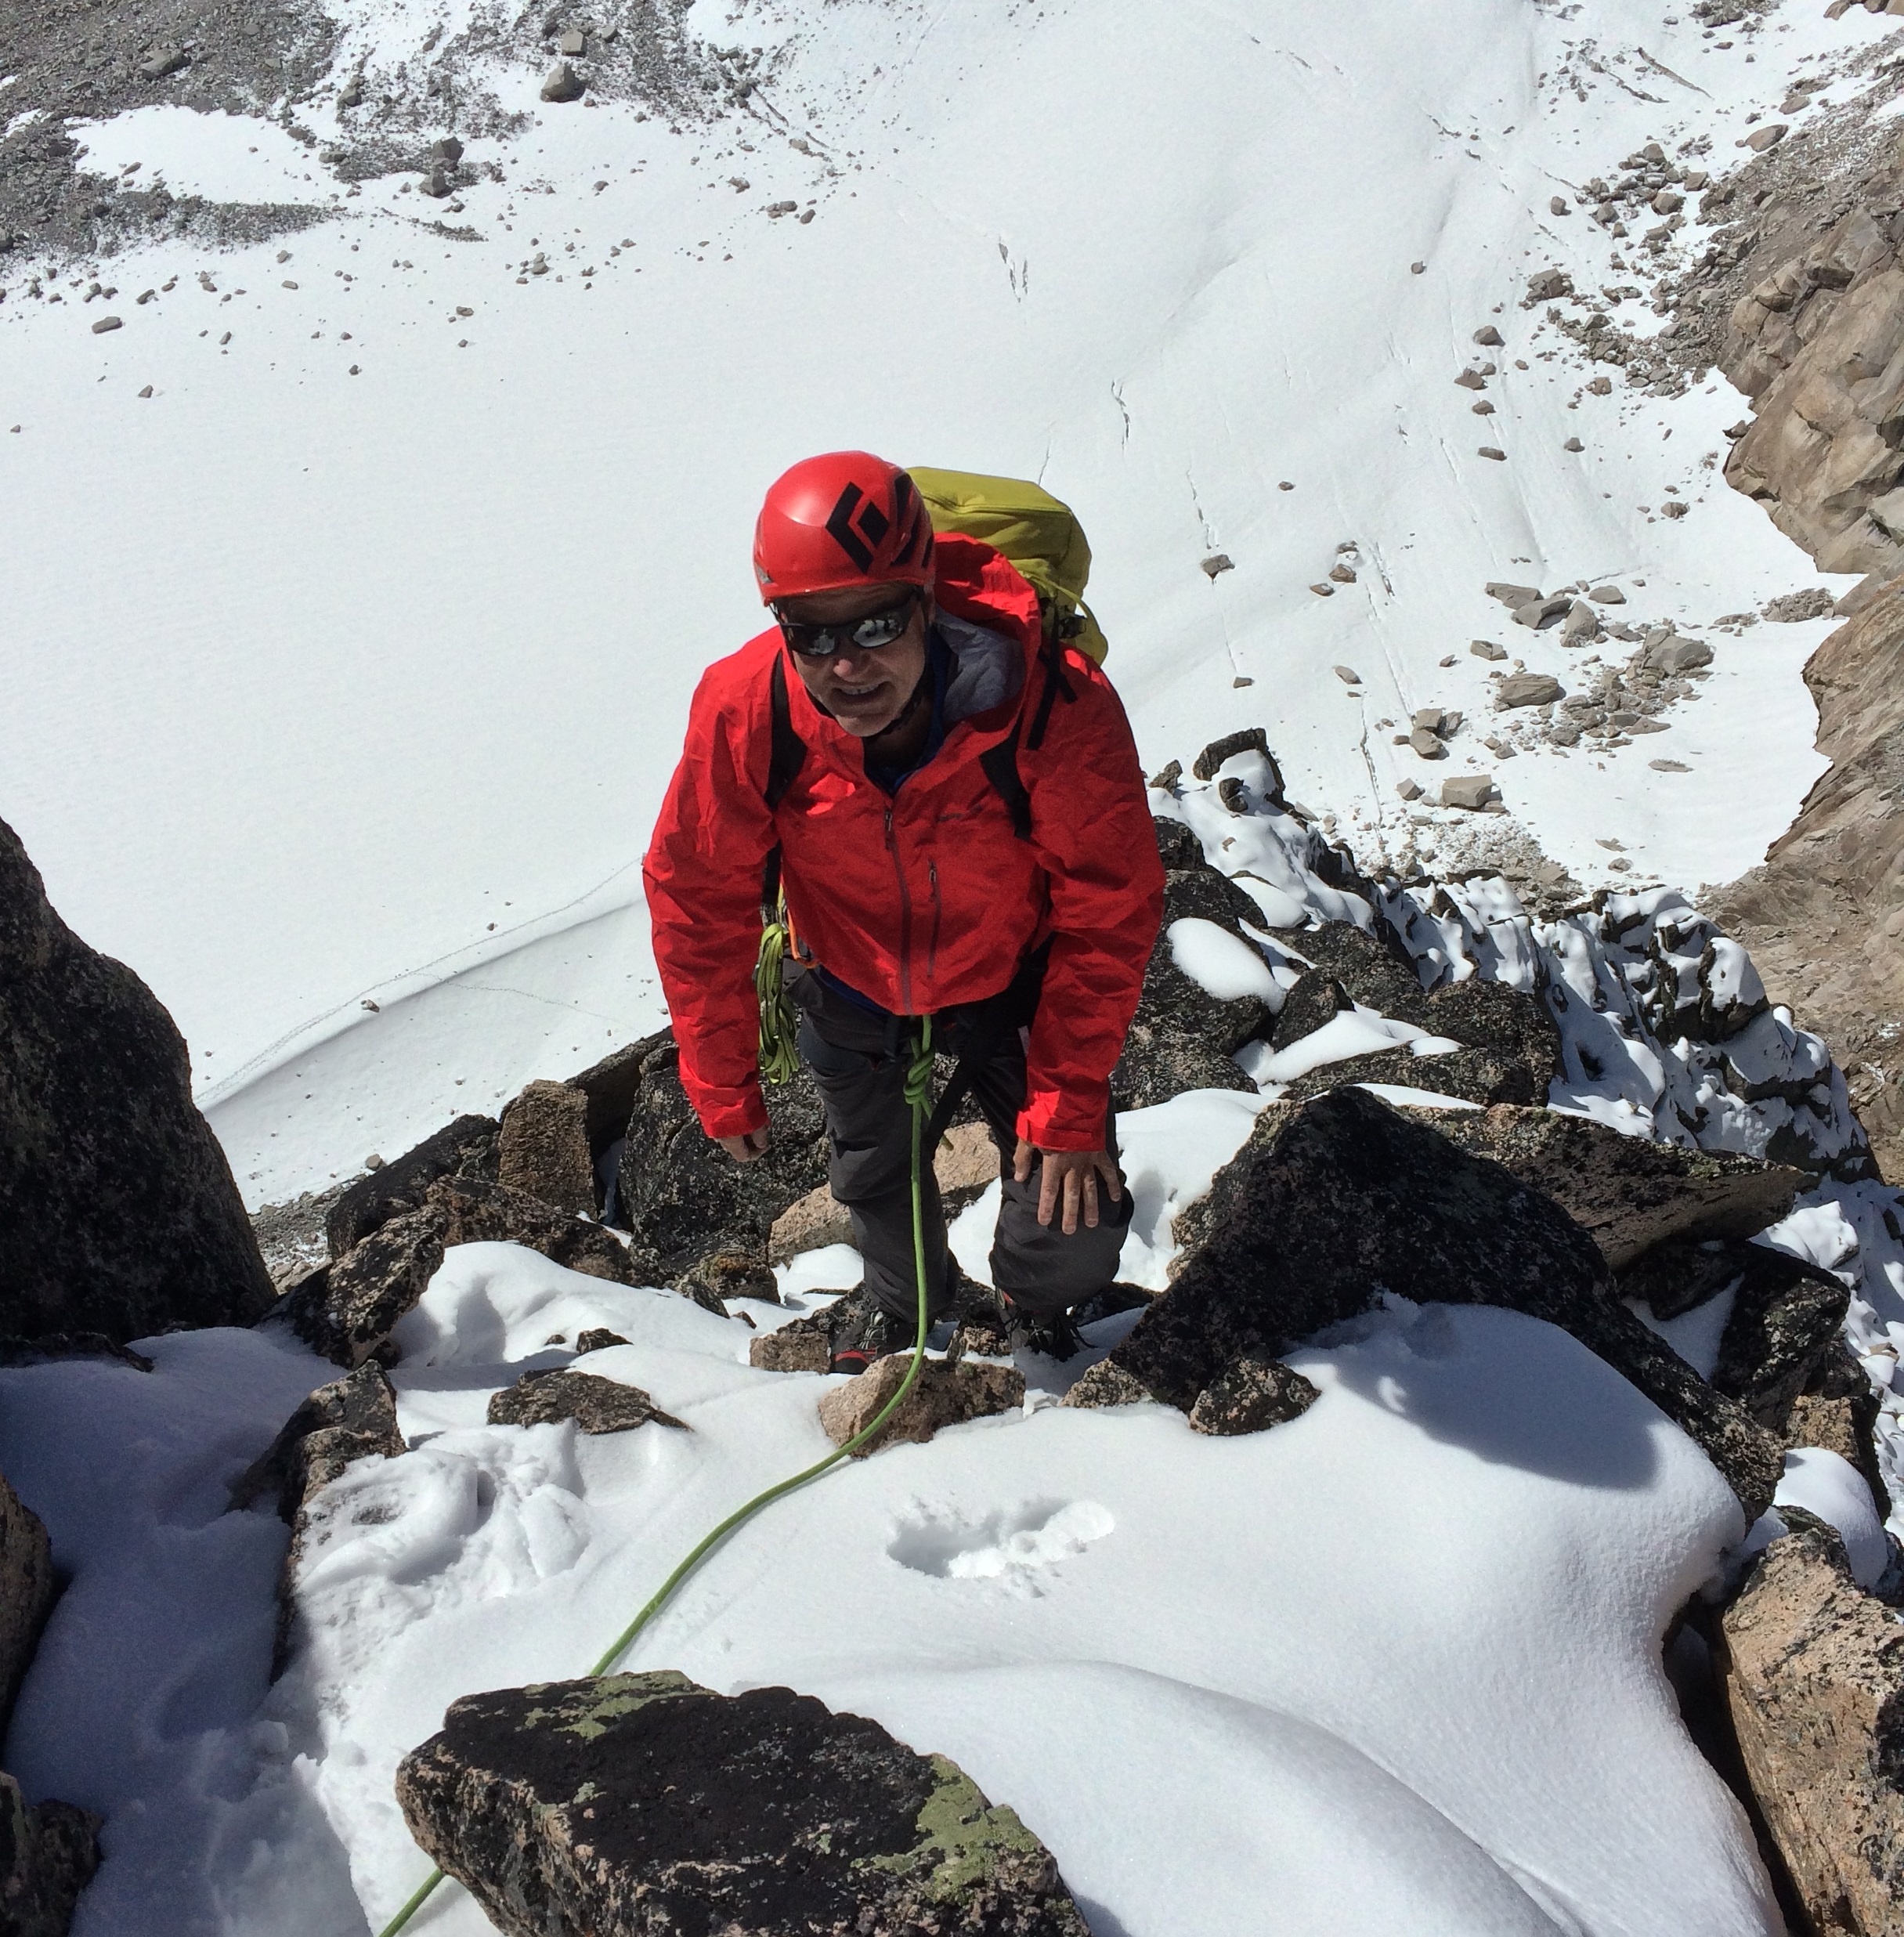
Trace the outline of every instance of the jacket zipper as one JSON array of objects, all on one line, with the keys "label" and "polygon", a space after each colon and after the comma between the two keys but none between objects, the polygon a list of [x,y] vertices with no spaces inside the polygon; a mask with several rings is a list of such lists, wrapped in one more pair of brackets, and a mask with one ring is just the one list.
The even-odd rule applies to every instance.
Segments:
[{"label": "jacket zipper", "polygon": [[884,826],[887,846],[892,858],[898,889],[900,908],[899,976],[903,1013],[912,1014],[912,999],[910,981],[910,930],[912,909],[909,891],[900,858],[894,826],[894,809],[890,805],[884,810]]},{"label": "jacket zipper", "polygon": [[928,988],[936,984],[936,957],[941,926],[941,905],[935,860],[930,860],[928,864],[932,902],[932,918],[930,934],[928,959]]}]

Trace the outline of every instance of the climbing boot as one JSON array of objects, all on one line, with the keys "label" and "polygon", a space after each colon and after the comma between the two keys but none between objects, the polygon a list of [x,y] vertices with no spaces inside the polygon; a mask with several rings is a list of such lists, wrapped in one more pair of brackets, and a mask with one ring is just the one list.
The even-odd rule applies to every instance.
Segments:
[{"label": "climbing boot", "polygon": [[1037,1317],[1031,1317],[1007,1297],[1002,1299],[1005,1312],[1009,1349],[1014,1353],[1023,1350],[1040,1353],[1063,1363],[1086,1348],[1068,1310]]}]

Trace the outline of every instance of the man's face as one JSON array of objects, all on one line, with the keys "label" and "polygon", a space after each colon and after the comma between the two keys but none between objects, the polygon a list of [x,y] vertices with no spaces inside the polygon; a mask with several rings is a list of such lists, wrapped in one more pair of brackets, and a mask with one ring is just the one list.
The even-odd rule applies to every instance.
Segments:
[{"label": "man's face", "polygon": [[[817,661],[797,652],[789,654],[810,696],[833,716],[844,729],[862,739],[875,736],[897,719],[922,678],[926,665],[926,630],[930,615],[929,600],[916,594],[905,629],[894,641],[869,651],[846,648]],[[786,620],[797,624],[844,624],[893,609],[912,593],[912,588],[895,584],[877,584],[780,601],[777,609]]]}]

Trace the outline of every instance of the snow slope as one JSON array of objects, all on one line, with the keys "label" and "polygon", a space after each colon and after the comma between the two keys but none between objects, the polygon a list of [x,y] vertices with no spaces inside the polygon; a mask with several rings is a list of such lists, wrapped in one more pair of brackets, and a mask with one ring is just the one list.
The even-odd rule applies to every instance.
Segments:
[{"label": "snow slope", "polygon": [[[1097,554],[1093,591],[1147,759],[1158,764],[1238,723],[1266,723],[1294,791],[1378,859],[1406,830],[1386,722],[1427,703],[1485,710],[1471,636],[1507,636],[1485,580],[1622,581],[1635,617],[1703,623],[1816,575],[1701,462],[1740,406],[1729,392],[1572,401],[1582,374],[1519,298],[1526,272],[1563,255],[1584,276],[1610,247],[1546,201],[1649,138],[1729,140],[1746,110],[1776,100],[1789,57],[1883,31],[1786,9],[1750,66],[1645,0],[1555,11],[1521,0],[1346,11],[1328,5],[768,4],[701,3],[691,28],[779,51],[750,110],[676,132],[625,103],[544,107],[527,67],[486,77],[536,125],[520,141],[472,143],[469,166],[497,165],[450,216],[386,177],[353,193],[276,126],[154,107],[82,132],[97,170],[140,161],[177,191],[307,201],[338,219],[272,245],[221,254],[172,244],[96,266],[116,298],[35,301],[11,258],[0,313],[0,566],[9,587],[0,798],[77,928],[144,973],[186,1030],[201,1090],[252,1202],[280,1198],[411,1141],[457,1102],[492,1105],[532,1075],[562,1075],[659,1016],[636,872],[699,669],[757,623],[745,555],[761,490],[793,457],[840,444],[1042,478],[1080,508]],[[1731,645],[1671,746],[1693,771],[1663,778],[1646,754],[1524,756],[1499,775],[1510,808],[1583,880],[1606,879],[1606,836],[1668,880],[1722,880],[1755,860],[1819,769],[1798,667],[1825,626],[1762,627]],[[344,63],[413,54],[440,10],[350,0]],[[1451,381],[1489,320],[1507,338],[1485,421]],[[1325,602],[1307,588],[1353,539],[1361,579]],[[1548,634],[1507,637],[1533,667],[1566,671]],[[1670,482],[1695,502],[1678,525],[1649,515]],[[811,223],[765,216],[773,200],[813,204]],[[1219,548],[1236,565],[1212,582],[1197,566]],[[329,101],[298,111],[324,137]]]},{"label": "snow slope", "polygon": [[[1737,1505],[1702,1455],[1629,1386],[1560,1332],[1499,1310],[1396,1306],[1295,1358],[1324,1397],[1295,1425],[1238,1440],[1202,1439],[1166,1408],[1055,1411],[1056,1368],[1032,1359],[1028,1410],[851,1464],[749,1527],[695,1577],[638,1646],[634,1666],[674,1665],[721,1689],[787,1682],[953,1757],[1050,1843],[1100,1937],[1217,1937],[1276,1928],[1517,1937],[1591,1932],[1722,1937],[1779,1930],[1741,1812],[1686,1740],[1659,1663],[1664,1624],[1742,1532]],[[284,1535],[268,1512],[222,1516],[222,1486],[325,1366],[251,1334],[205,1332],[154,1342],[157,1371],[62,1365],[0,1373],[0,1463],[48,1516],[74,1583],[59,1606],[7,1747],[25,1783],[106,1811],[107,1861],[82,1905],[75,1936],[356,1937],[393,1912],[425,1871],[391,1798],[392,1772],[457,1693],[578,1672],[715,1518],[826,1449],[814,1408],[823,1382],[748,1368],[746,1330],[668,1294],[605,1285],[507,1245],[457,1248],[402,1329],[401,1418],[414,1451],[357,1464],[322,1496],[301,1580],[301,1645],[289,1673],[267,1696],[270,1573]],[[692,1427],[586,1439],[569,1427],[486,1427],[487,1396],[597,1324],[634,1341],[587,1357],[587,1370],[641,1386]],[[479,1937],[481,1914],[450,1888],[415,1928]],[[143,1608],[141,1631],[103,1650],[99,1635]],[[1129,1320],[1094,1328],[1107,1349]]]}]

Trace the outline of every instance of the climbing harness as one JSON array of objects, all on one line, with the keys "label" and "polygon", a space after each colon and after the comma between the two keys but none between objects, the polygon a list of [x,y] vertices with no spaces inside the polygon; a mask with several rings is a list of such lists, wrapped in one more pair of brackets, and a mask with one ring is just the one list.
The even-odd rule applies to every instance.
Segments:
[{"label": "climbing harness", "polygon": [[[591,1669],[587,1679],[606,1675],[702,1561],[729,1535],[772,1502],[812,1482],[873,1440],[916,1383],[923,1361],[929,1324],[922,1190],[923,1134],[930,1111],[930,1093],[934,1066],[930,1017],[919,1017],[915,1053],[907,1068],[903,1092],[911,1114],[911,1196],[916,1288],[916,1334],[910,1363],[898,1390],[862,1431],[820,1461],[758,1494],[718,1523],[692,1548]],[[446,1877],[441,1868],[435,1870],[385,1927],[379,1937],[396,1937]]]}]

